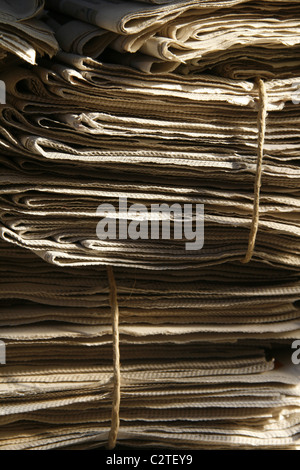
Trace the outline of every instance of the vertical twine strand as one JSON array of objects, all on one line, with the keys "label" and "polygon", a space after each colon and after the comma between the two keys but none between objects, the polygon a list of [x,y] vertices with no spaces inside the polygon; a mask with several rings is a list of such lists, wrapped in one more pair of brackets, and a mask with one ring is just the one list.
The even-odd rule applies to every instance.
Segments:
[{"label": "vertical twine strand", "polygon": [[247,253],[242,261],[245,264],[251,260],[253,256],[259,223],[260,192],[261,188],[262,172],[262,166],[264,154],[264,146],[266,130],[267,109],[268,99],[265,82],[259,78],[256,82],[258,86],[259,94],[258,130],[258,138],[257,161],[257,165],[254,189],[254,202],[252,223],[249,237]]},{"label": "vertical twine strand", "polygon": [[115,279],[112,266],[108,266],[107,269],[110,293],[110,301],[112,320],[113,346],[113,400],[111,420],[111,427],[108,440],[107,448],[111,450],[115,448],[117,440],[120,424],[120,411],[121,389],[121,381],[120,358],[119,328],[119,310],[117,298],[117,291]]}]

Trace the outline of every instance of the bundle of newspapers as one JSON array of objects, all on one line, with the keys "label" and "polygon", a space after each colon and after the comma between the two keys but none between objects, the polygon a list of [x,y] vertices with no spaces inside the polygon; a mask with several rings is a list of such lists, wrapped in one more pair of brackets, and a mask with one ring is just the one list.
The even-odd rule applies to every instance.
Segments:
[{"label": "bundle of newspapers", "polygon": [[[111,288],[106,267],[113,268],[120,316],[118,328],[121,359],[121,397],[117,443],[130,448],[227,449],[300,449],[300,170],[299,161],[300,83],[299,62],[300,40],[300,11],[296,1],[201,0],[133,0],[51,0],[22,2],[22,6],[2,6],[3,38],[15,37],[9,48],[0,43],[0,81],[6,92],[0,111],[0,393],[4,402],[0,416],[0,450],[104,449],[109,439],[115,387],[112,341]],[[267,116],[264,131],[258,228],[251,262],[244,262],[253,226],[254,197],[258,166],[258,143],[263,134],[257,117],[264,106]],[[257,79],[264,79],[264,98]]]},{"label": "bundle of newspapers", "polygon": [[[182,78],[171,74],[154,77],[132,70],[104,64],[64,53],[53,61],[31,70],[19,66],[3,72],[0,77],[7,85],[7,105],[2,107],[0,120],[2,125],[0,147],[1,174],[0,203],[1,219],[4,225],[0,232],[4,240],[23,246],[50,262],[60,265],[114,265],[158,270],[196,268],[244,259],[252,221],[254,184],[257,158],[257,111],[259,99],[256,83],[231,80],[205,75],[194,78]],[[299,106],[292,103],[297,93],[297,78],[267,81],[269,116],[265,144],[260,205],[260,221],[254,258],[274,265],[300,269],[299,237],[300,233],[299,204]],[[164,222],[165,232],[161,238],[156,227]],[[205,211],[205,225],[201,215]]]},{"label": "bundle of newspapers", "polygon": [[[119,293],[122,372],[119,443],[136,448],[158,447],[193,449],[230,449],[235,448],[298,449],[300,381],[299,367],[291,362],[291,352],[285,348],[283,339],[296,337],[296,306],[300,288],[294,273],[254,266],[249,268],[226,265],[217,270],[205,270],[182,280],[175,272],[166,279],[159,278],[152,273],[115,270]],[[0,383],[1,397],[5,400],[0,419],[0,448],[7,450],[87,449],[106,445],[109,433],[113,385],[110,316],[108,296],[109,288],[104,272],[96,269],[59,268],[47,264],[26,250],[1,243],[1,310],[1,337],[6,343],[7,364],[1,368]],[[292,354],[298,358],[299,350]],[[271,348],[277,342],[277,349]]]}]

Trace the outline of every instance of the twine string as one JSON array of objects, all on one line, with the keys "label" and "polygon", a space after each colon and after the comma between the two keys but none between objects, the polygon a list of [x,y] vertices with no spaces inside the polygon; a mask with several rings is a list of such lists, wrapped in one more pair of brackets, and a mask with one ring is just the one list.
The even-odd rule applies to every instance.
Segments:
[{"label": "twine string", "polygon": [[117,440],[120,424],[120,412],[121,390],[121,379],[120,356],[119,327],[119,310],[117,296],[117,289],[113,269],[111,266],[107,266],[107,270],[110,294],[110,301],[112,321],[113,347],[113,388],[112,405],[111,426],[109,434],[107,447],[110,451],[115,448]]},{"label": "twine string", "polygon": [[260,193],[261,189],[262,173],[262,166],[264,154],[264,146],[266,130],[267,111],[268,99],[265,82],[259,78],[256,82],[258,86],[259,94],[259,109],[257,123],[258,121],[258,135],[257,156],[256,175],[254,187],[254,199],[251,229],[249,237],[247,253],[242,261],[245,264],[249,262],[253,257],[256,240],[259,224]]}]

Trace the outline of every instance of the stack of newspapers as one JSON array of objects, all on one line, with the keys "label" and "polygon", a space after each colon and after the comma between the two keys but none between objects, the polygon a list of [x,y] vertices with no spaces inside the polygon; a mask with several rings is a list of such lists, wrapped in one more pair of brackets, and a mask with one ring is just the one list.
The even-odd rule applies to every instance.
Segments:
[{"label": "stack of newspapers", "polygon": [[[3,405],[0,415],[0,450],[90,449],[107,446],[111,434],[116,385],[111,290],[107,267],[112,270],[117,290],[121,401],[117,408],[120,421],[116,443],[133,448],[236,449],[300,449],[300,131],[300,13],[298,1],[196,0],[183,1],[161,0],[67,0],[28,1],[14,7],[1,0],[0,87],[5,96],[0,108],[0,390]],[[246,255],[254,225],[255,199],[258,188],[258,226],[250,262]],[[263,159],[259,176],[258,153],[263,146]],[[261,124],[262,108],[268,118]]]}]

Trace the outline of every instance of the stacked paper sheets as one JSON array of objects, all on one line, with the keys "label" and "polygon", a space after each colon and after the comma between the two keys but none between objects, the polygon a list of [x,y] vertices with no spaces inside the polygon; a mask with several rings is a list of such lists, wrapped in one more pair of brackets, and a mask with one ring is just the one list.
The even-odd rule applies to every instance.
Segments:
[{"label": "stacked paper sheets", "polygon": [[[300,236],[299,161],[300,82],[299,71],[300,26],[298,2],[230,0],[224,1],[105,0],[81,1],[49,0],[45,2],[23,2],[21,6],[3,6],[0,18],[7,42],[12,30],[16,42],[26,41],[26,48],[0,46],[0,78],[6,89],[6,103],[0,106],[0,391],[3,402],[0,415],[0,450],[103,449],[109,440],[116,385],[114,365],[111,290],[106,266],[113,268],[120,314],[118,327],[121,362],[120,427],[116,442],[131,448],[202,449],[300,449],[300,370],[295,361],[295,341],[300,339]],[[258,116],[263,105],[267,108],[258,229],[252,261],[244,264],[253,218],[259,132]],[[107,205],[117,210],[107,219],[116,229],[115,236],[99,237],[99,225],[107,216]],[[178,235],[178,220],[189,207],[188,229]],[[265,79],[267,101],[263,104],[257,77]],[[154,233],[151,228],[168,221],[170,231]],[[153,207],[164,205],[174,210],[153,212]],[[129,221],[137,230],[129,230],[118,236]]]},{"label": "stacked paper sheets", "polygon": [[[204,268],[200,271],[187,271],[183,279],[180,272],[169,272],[167,276],[151,271],[115,268],[115,276],[118,288],[118,297],[120,308],[120,335],[134,335],[158,341],[160,334],[183,343],[189,339],[207,340],[224,342],[243,338],[252,339],[279,340],[297,337],[300,332],[300,314],[299,303],[300,285],[299,276],[292,271],[270,269],[259,263],[251,263],[249,267],[236,263],[226,264],[212,268]],[[99,326],[103,335],[110,335],[111,327],[111,318],[109,302],[109,288],[106,270],[95,268],[62,268],[49,265],[39,258],[19,248],[12,247],[2,244],[1,249],[0,269],[3,275],[0,285],[1,306],[0,311],[0,321],[3,326],[28,325],[43,322],[65,322],[72,330],[74,325]]]}]

